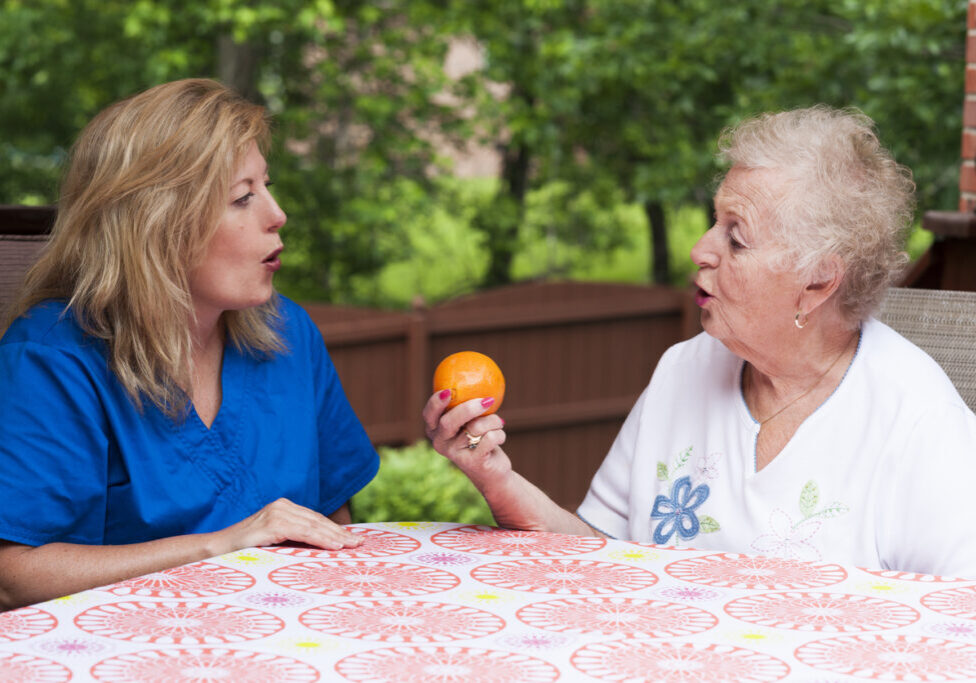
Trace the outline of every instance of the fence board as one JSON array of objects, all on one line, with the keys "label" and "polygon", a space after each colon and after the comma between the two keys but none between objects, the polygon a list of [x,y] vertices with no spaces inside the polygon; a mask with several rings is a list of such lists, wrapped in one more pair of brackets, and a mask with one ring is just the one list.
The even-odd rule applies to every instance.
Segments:
[{"label": "fence board", "polygon": [[662,353],[695,329],[686,322],[688,293],[670,288],[578,283],[531,283],[464,297],[430,309],[398,313],[308,305],[308,310],[321,329],[352,404],[375,444],[402,445],[423,437],[420,410],[432,391],[430,383],[434,368],[443,356],[461,350],[476,350],[495,358],[506,375],[507,387],[503,411],[509,438],[505,447],[517,469],[563,505],[572,508],[580,502],[595,471]]}]

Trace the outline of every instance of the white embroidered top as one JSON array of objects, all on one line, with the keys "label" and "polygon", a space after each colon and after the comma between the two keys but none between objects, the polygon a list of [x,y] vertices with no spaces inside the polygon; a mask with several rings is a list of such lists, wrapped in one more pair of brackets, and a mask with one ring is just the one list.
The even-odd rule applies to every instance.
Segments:
[{"label": "white embroidered top", "polygon": [[755,471],[755,449],[759,426],[749,411],[740,389],[743,361],[706,333],[669,348],[625,422],[578,512],[582,519],[611,536],[645,542],[812,560],[831,560],[869,568],[976,578],[976,539],[972,511],[976,488],[976,419],[938,365],[928,355],[882,323],[871,318],[864,323],[858,350],[839,387],[799,428],[780,454],[760,472]]}]

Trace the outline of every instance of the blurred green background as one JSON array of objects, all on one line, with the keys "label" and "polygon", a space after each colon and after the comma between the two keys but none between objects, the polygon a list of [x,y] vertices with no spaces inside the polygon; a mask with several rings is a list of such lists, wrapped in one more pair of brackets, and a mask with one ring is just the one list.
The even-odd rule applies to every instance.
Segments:
[{"label": "blurred green background", "polygon": [[[163,81],[190,76],[215,76],[269,107],[277,119],[272,173],[279,201],[288,213],[285,264],[276,281],[283,292],[299,299],[400,308],[517,280],[560,277],[636,282],[687,283],[689,248],[705,228],[715,181],[714,142],[721,128],[755,112],[818,103],[858,106],[877,121],[883,142],[917,174],[920,210],[956,208],[963,89],[966,0],[683,0],[508,0],[500,2],[433,0],[196,0],[192,2],[136,0],[3,0],[0,6],[0,203],[53,203],[62,162],[74,137],[96,112],[113,101]],[[913,237],[914,253],[926,247],[927,235]]]}]

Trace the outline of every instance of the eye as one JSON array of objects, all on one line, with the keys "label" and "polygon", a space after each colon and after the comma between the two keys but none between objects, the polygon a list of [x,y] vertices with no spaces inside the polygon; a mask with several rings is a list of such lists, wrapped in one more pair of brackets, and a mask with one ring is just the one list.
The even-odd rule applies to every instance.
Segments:
[{"label": "eye", "polygon": [[731,231],[728,233],[728,237],[730,246],[733,250],[737,250],[744,249],[745,245],[738,241],[735,237]]},{"label": "eye", "polygon": [[254,192],[249,192],[242,196],[237,199],[233,200],[232,204],[238,207],[243,208],[249,205],[250,199],[254,196]]}]

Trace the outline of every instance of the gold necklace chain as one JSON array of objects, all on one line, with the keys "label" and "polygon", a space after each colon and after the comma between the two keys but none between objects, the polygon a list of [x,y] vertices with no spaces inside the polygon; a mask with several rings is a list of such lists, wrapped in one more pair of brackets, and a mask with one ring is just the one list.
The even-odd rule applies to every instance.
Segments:
[{"label": "gold necklace chain", "polygon": [[[850,340],[824,373],[823,372],[811,386],[771,415],[759,421],[760,428],[779,415],[814,390],[833,369],[846,353],[850,345]],[[856,334],[852,339],[858,339],[860,334]],[[752,384],[755,380],[750,380]]]}]

